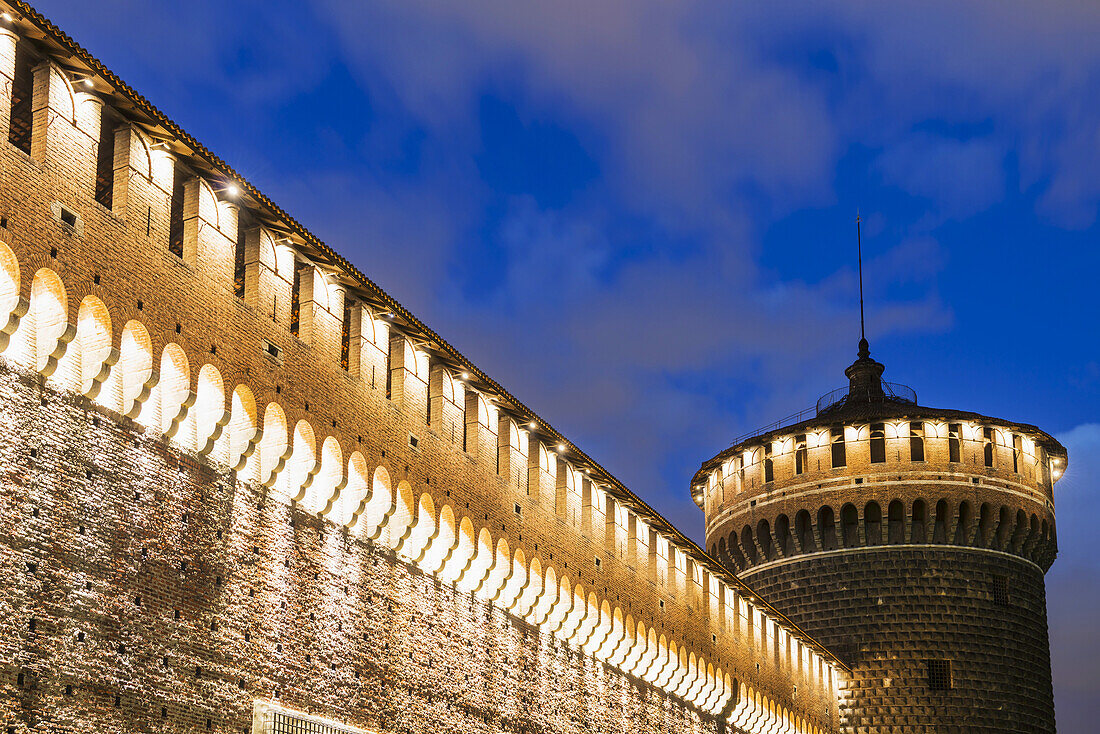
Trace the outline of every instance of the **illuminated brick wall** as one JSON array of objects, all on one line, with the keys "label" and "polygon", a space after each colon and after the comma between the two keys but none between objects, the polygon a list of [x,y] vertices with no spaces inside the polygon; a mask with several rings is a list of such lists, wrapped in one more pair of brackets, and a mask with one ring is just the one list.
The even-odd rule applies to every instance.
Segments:
[{"label": "illuminated brick wall", "polygon": [[82,401],[42,392],[33,379],[0,371],[0,421],[8,428],[0,439],[3,498],[0,556],[5,592],[0,602],[0,725],[20,733],[43,729],[83,732],[207,731],[250,731],[254,698],[273,698],[288,706],[376,731],[647,732],[716,732],[717,722],[676,698],[633,680],[534,628],[397,560],[394,554],[287,504],[267,491],[243,485],[142,435],[131,422],[118,424],[87,411]]},{"label": "illuminated brick wall", "polygon": [[[12,77],[19,45],[33,52],[35,98],[30,153],[0,142],[0,356],[5,383],[2,527],[2,582],[17,591],[5,603],[6,676],[0,682],[0,708],[17,731],[53,720],[79,721],[89,731],[126,711],[131,731],[244,727],[252,698],[278,695],[305,710],[386,731],[416,730],[442,711],[452,711],[456,727],[522,729],[520,704],[536,709],[530,729],[585,728],[584,721],[625,728],[832,730],[844,666],[508,393],[27,7],[8,2],[14,20],[0,34],[0,76]],[[118,118],[111,165],[97,159],[103,114]],[[110,209],[95,200],[97,170],[113,170]],[[0,100],[0,127],[9,107]]]}]

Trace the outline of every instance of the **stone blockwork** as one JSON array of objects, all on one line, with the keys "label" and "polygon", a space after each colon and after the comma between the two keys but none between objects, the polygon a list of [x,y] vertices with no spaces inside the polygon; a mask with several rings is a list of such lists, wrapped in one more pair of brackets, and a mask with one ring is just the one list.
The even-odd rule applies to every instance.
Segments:
[{"label": "stone blockwork", "polygon": [[[913,733],[1054,732],[1054,719],[1043,571],[1032,563],[1008,553],[975,549],[929,546],[900,546],[822,553],[769,563],[750,570],[744,577],[779,608],[845,658],[853,666],[842,710],[842,730],[864,734]],[[928,660],[949,661],[951,689],[934,691],[928,678]]]},{"label": "stone blockwork", "polygon": [[[441,705],[425,688],[466,691],[466,672],[495,676],[485,716],[502,715],[509,680],[545,650],[571,650],[560,675],[537,682],[534,703],[574,700],[583,668],[645,693],[645,720],[657,722],[666,706],[685,707],[674,725],[822,733],[835,727],[843,662],[780,614],[594,461],[26,4],[0,1],[0,76],[12,92],[11,105],[0,104],[0,127],[19,131],[0,144],[0,341],[4,375],[21,375],[27,391],[10,390],[8,448],[0,463],[12,480],[4,489],[4,584],[19,588],[10,623],[30,625],[11,643],[21,667],[2,702],[19,722],[63,714],[67,687],[152,700],[156,690],[181,715],[203,697],[184,692],[172,660],[185,660],[201,692],[211,671],[228,670],[226,680],[268,698],[278,686],[296,707],[390,731],[406,726],[384,716],[387,698],[424,682],[426,707]],[[345,689],[310,704],[319,659],[338,668],[324,676],[351,674],[362,651],[319,647],[284,665],[273,629],[293,629],[298,650],[334,623],[293,568],[318,568],[317,584],[344,584],[359,606],[338,613],[378,621],[363,643],[384,646],[372,680],[397,691],[361,693]],[[274,585],[288,606],[235,609],[229,580],[251,578],[236,564],[256,547],[287,562]],[[405,622],[385,615],[405,588],[418,615],[454,621],[451,639],[411,636],[407,648],[386,640]],[[65,625],[67,619],[84,619],[85,642],[107,640],[119,662],[74,654]],[[266,644],[247,665],[222,635],[228,622]],[[486,638],[491,628],[503,644],[528,630],[528,656],[500,653]],[[233,726],[244,705],[216,699],[211,726]],[[133,664],[153,648],[166,651],[170,673]],[[143,617],[154,599],[171,599],[181,618]],[[225,571],[213,588],[189,575],[211,563]],[[118,621],[132,618],[153,624],[128,642]],[[96,590],[109,585],[133,593],[121,607]],[[464,626],[472,608],[478,621],[487,603],[493,628]],[[60,679],[67,660],[84,673],[78,685]],[[145,550],[158,571],[141,592]],[[183,725],[134,720],[130,726],[185,730]],[[92,586],[71,592],[54,578],[76,578]],[[79,532],[81,511],[101,518],[97,536],[90,522]],[[32,497],[55,510],[33,519]],[[466,651],[447,673],[444,651]],[[620,708],[620,727],[635,728],[635,716]],[[265,509],[251,519],[245,509],[263,496]],[[323,548],[299,528],[323,529]],[[135,474],[104,479],[119,470],[130,460]],[[578,722],[590,715],[567,702]]]},{"label": "stone blockwork", "polygon": [[741,441],[704,464],[693,480],[693,497],[706,513],[708,547],[798,625],[821,639],[852,667],[841,705],[840,730],[854,734],[973,732],[1053,732],[1055,728],[1043,575],[1057,554],[1053,487],[1068,462],[1065,449],[1054,438],[1033,426],[963,411],[919,406],[912,390],[880,381],[884,366],[869,358],[869,345],[863,339],[857,361],[845,371],[851,385],[820,400],[815,415]]},{"label": "stone blockwork", "polygon": [[0,521],[0,567],[5,591],[0,600],[0,725],[7,732],[248,732],[255,698],[270,698],[374,731],[525,732],[715,732],[721,728],[717,720],[566,645],[488,604],[430,577],[388,551],[205,464],[180,455],[164,441],[148,437],[132,421],[115,422],[88,407],[86,399],[68,399],[40,388],[37,378],[0,370],[0,481],[3,487]]}]

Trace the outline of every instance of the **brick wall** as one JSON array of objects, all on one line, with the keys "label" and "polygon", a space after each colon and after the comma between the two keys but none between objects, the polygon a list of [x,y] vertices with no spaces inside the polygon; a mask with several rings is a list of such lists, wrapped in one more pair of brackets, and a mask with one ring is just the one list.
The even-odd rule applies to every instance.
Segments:
[{"label": "brick wall", "polygon": [[[46,396],[47,407],[11,392],[14,447],[42,444],[43,456],[70,447],[94,463],[142,462],[146,468],[98,489],[95,468],[48,466],[38,476],[44,500],[109,513],[103,542],[59,541],[36,564],[71,576],[91,562],[114,584],[133,583],[135,538],[146,532],[163,565],[184,575],[162,575],[141,598],[173,598],[212,614],[229,603],[207,586],[191,587],[180,565],[225,564],[224,585],[237,555],[223,556],[196,518],[225,523],[228,502],[267,496],[261,522],[268,544],[308,566],[328,563],[334,550],[313,547],[284,521],[291,511],[331,539],[346,534],[361,562],[341,567],[351,594],[367,605],[400,595],[385,577],[367,574],[367,556],[383,576],[405,573],[429,590],[456,596],[435,616],[460,615],[464,606],[494,600],[491,616],[520,629],[531,616],[552,621],[529,641],[535,650],[569,640],[577,666],[612,665],[654,685],[645,696],[672,691],[688,719],[737,712],[749,730],[793,718],[801,731],[821,731],[836,719],[838,662],[611,478],[608,473],[499,388],[383,294],[253,194],[231,194],[230,179],[181,141],[161,139],[168,123],[155,121],[133,93],[122,88],[111,111],[94,99],[106,93],[103,77],[78,88],[54,60],[83,53],[26,9],[13,7],[17,32],[33,24],[35,118],[30,155],[1,142],[0,231],[0,352],[9,367],[32,376],[30,392]],[[49,583],[21,596],[20,610],[42,606],[42,629],[94,612],[96,639],[111,639],[123,608]],[[108,692],[116,675],[138,686],[143,702],[155,688],[173,702],[178,680],[148,675],[112,642],[120,668],[92,661],[85,686]],[[205,670],[229,655],[216,620],[215,629],[165,637],[160,626],[142,634]],[[127,118],[115,134],[113,205],[108,209],[93,199],[100,115],[107,111]],[[240,668],[233,683],[265,675],[291,690],[311,691],[313,669],[279,661],[264,650],[259,668]],[[25,525],[14,478],[1,521],[14,529],[9,552],[23,557],[23,532],[65,539],[64,524]],[[145,448],[99,441],[42,408],[65,404],[106,432],[121,431]],[[71,657],[20,637],[16,647],[28,666],[23,683]],[[5,703],[26,717],[53,716],[61,699],[14,693]],[[520,671],[481,645],[468,647],[463,663],[505,677]],[[535,576],[560,582],[561,597],[546,592],[547,609],[516,610]],[[438,366],[464,382],[451,404],[429,413]],[[568,699],[581,683],[556,677],[538,689],[547,700]],[[143,524],[150,491],[157,505],[189,519],[179,531],[158,516]],[[180,255],[169,251],[173,191],[179,181]],[[11,77],[16,34],[0,34],[0,73]],[[35,585],[19,562],[2,570],[4,583]],[[269,609],[257,607],[235,617],[238,624],[267,624]],[[244,294],[235,295],[236,243],[243,244]],[[468,527],[478,556],[458,561]],[[0,467],[15,477],[29,469],[4,455]],[[313,600],[288,598],[288,611],[303,615]],[[366,699],[351,719],[363,722],[376,705]],[[367,635],[369,645],[384,639],[385,619]],[[439,582],[413,572],[404,561],[438,574]],[[341,363],[345,322],[350,353],[346,370]],[[88,482],[80,492],[66,483],[66,476]],[[98,503],[96,492],[109,490],[120,495]],[[291,333],[291,302],[296,304],[297,333]],[[448,648],[426,638],[425,649]]]},{"label": "brick wall", "polygon": [[532,732],[716,732],[718,722],[672,696],[625,676],[493,606],[438,582],[388,551],[282,501],[263,488],[243,485],[215,468],[182,455],[129,420],[116,423],[78,400],[43,391],[34,377],[1,370],[0,420],[7,428],[0,437],[0,573],[6,591],[0,599],[0,722],[5,731],[106,732],[249,731],[254,698],[274,698],[288,706],[377,731]]},{"label": "brick wall", "polygon": [[[746,572],[746,580],[806,629],[839,652],[853,666],[841,707],[842,731],[857,733],[930,732],[1055,732],[1043,571],[1032,563],[1004,552],[927,546],[898,548],[880,547],[811,555],[766,564]],[[927,659],[950,661],[952,684],[951,690],[931,690],[927,677]]]}]

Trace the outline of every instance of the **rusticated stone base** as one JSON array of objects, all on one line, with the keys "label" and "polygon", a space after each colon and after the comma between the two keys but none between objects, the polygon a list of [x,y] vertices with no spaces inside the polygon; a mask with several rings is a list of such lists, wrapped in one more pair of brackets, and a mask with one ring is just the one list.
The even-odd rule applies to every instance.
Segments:
[{"label": "rusticated stone base", "polygon": [[285,705],[378,732],[714,732],[722,725],[668,696],[614,671],[501,612],[415,570],[376,545],[351,538],[335,526],[144,436],[134,424],[86,409],[85,401],[41,390],[36,380],[0,369],[0,732],[249,732],[255,698],[274,698]]},{"label": "rusticated stone base", "polygon": [[[883,546],[809,555],[756,567],[742,575],[749,584],[801,627],[852,664],[853,673],[842,709],[842,730],[860,734],[976,732],[1055,732],[1043,573],[1036,565],[1013,555],[978,549],[928,545],[924,546]],[[928,660],[950,660],[952,689],[934,691],[928,683]]]}]

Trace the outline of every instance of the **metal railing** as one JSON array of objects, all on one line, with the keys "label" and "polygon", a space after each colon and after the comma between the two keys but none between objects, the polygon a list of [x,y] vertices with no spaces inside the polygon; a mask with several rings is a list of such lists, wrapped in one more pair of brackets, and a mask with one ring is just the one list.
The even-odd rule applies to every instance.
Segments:
[{"label": "metal railing", "polygon": [[817,402],[815,412],[819,415],[824,412],[839,405],[852,403],[867,404],[890,401],[897,401],[917,404],[917,397],[915,392],[911,387],[901,384],[881,381],[882,393],[867,391],[863,393],[851,394],[849,387],[842,387],[825,394]]},{"label": "metal railing", "polygon": [[917,404],[917,394],[911,387],[898,383],[882,381],[882,394],[868,392],[862,395],[850,395],[850,387],[840,387],[820,397],[815,406],[790,415],[764,426],[736,437],[730,445],[735,446],[745,440],[790,426],[818,416],[829,409],[850,403],[903,402]]}]

